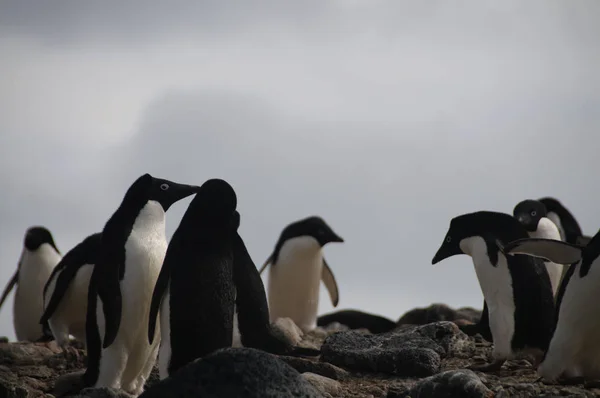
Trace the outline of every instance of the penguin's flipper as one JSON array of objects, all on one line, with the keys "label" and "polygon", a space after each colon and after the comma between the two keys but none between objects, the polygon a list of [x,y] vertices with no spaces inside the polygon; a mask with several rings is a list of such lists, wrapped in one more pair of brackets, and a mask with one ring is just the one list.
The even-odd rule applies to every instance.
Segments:
[{"label": "penguin's flipper", "polygon": [[572,264],[581,260],[582,256],[583,247],[554,239],[530,238],[525,238],[511,242],[504,247],[503,251],[508,254],[523,254],[544,259],[545,260],[560,264]]},{"label": "penguin's flipper", "polygon": [[6,286],[1,298],[0,299],[0,307],[2,306],[8,295],[12,290],[17,283],[18,279],[18,269],[11,278]]},{"label": "penguin's flipper", "polygon": [[577,236],[576,243],[577,245],[582,246],[584,247],[588,245],[592,238],[593,237],[583,235],[578,237]]},{"label": "penguin's flipper", "polygon": [[148,332],[148,342],[152,344],[154,337],[158,314],[164,295],[168,287],[170,276],[170,264],[168,260],[171,256],[165,255],[165,260],[162,266],[152,294],[149,317]]},{"label": "penguin's flipper", "polygon": [[271,263],[273,258],[273,254],[271,254],[267,259],[259,271],[259,274],[263,274],[261,273],[266,269],[267,265]]},{"label": "penguin's flipper", "polygon": [[337,283],[333,273],[324,257],[323,259],[322,273],[321,277],[329,293],[331,301],[334,307],[336,307],[339,301],[339,291]]}]

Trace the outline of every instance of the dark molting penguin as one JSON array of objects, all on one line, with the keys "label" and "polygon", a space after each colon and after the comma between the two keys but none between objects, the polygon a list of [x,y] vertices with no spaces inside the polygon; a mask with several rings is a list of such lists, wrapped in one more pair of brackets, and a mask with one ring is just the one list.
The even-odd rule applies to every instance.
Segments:
[{"label": "dark molting penguin", "polygon": [[393,330],[396,326],[396,322],[382,316],[372,314],[357,310],[346,309],[319,316],[317,320],[317,325],[323,327],[336,322],[349,327],[351,329],[359,329],[363,328],[368,329],[371,333],[375,334],[387,332]]},{"label": "dark molting penguin", "polygon": [[484,371],[498,370],[506,360],[518,357],[520,353],[528,351],[540,359],[548,347],[555,325],[554,303],[549,276],[542,261],[528,256],[506,256],[503,252],[503,244],[528,236],[522,225],[514,218],[507,214],[494,212],[481,211],[454,217],[442,244],[432,261],[433,264],[455,255],[466,254],[472,258],[476,273],[488,310],[490,327],[494,345],[494,362],[486,366],[472,368]]},{"label": "dark molting penguin", "polygon": [[172,204],[197,192],[199,187],[181,184],[144,174],[130,186],[119,207],[107,222],[102,232],[99,258],[91,276],[88,293],[88,304],[86,316],[86,336],[88,356],[88,366],[83,378],[86,386],[120,388],[136,396],[140,394],[156,360],[160,331],[156,330],[153,344],[148,344],[148,316],[152,294],[167,248],[165,225],[165,214]]},{"label": "dark molting penguin", "polygon": [[86,340],[86,319],[88,288],[91,275],[99,255],[101,240],[101,232],[89,236],[69,251],[65,255],[54,269],[44,287],[44,298],[45,310],[40,320],[41,324],[48,323],[53,335],[60,346],[65,347],[69,342],[69,336],[72,335],[77,340],[85,344]]},{"label": "dark molting penguin", "polygon": [[323,256],[322,249],[327,243],[345,241],[329,227],[321,217],[313,216],[295,222],[287,226],[282,232],[272,253],[261,268],[259,273],[263,272],[269,263],[272,264],[269,275],[268,301],[271,321],[287,317],[291,319],[305,332],[312,330],[317,326],[317,317],[321,279],[328,290],[333,306],[337,306],[339,299],[339,290],[333,273]]},{"label": "dark molting penguin", "polygon": [[40,226],[34,226],[27,230],[24,239],[24,245],[17,269],[7,285],[0,300],[1,307],[13,287],[17,286],[13,307],[13,322],[17,341],[28,341],[51,340],[52,336],[47,324],[41,325],[39,320],[43,310],[43,297],[42,293],[44,285],[55,267],[61,259],[61,255],[55,244],[53,237],[47,228]]},{"label": "dark molting penguin", "polygon": [[[513,215],[524,227],[527,231],[529,237],[561,240],[561,236],[557,225],[547,217],[547,210],[544,204],[536,200],[524,200],[517,204],[513,210]],[[545,264],[552,285],[553,295],[556,296],[563,273],[563,265],[548,261]]]},{"label": "dark molting penguin", "polygon": [[247,347],[262,349],[269,352],[286,353],[294,352],[295,348],[276,338],[270,324],[265,292],[260,276],[237,231],[240,221],[240,214],[236,211],[237,199],[234,190],[227,182],[219,179],[211,179],[204,183],[188,208],[170,242],[153,294],[149,318],[148,341],[155,341],[154,332],[159,311],[162,337],[159,358],[160,377],[164,378],[186,364],[218,349],[232,346],[234,307],[236,308],[242,344]]},{"label": "dark molting penguin", "polygon": [[557,311],[558,317],[556,329],[545,357],[537,370],[540,376],[550,382],[562,380],[566,383],[581,382],[581,378],[595,381],[597,386],[600,376],[600,345],[597,340],[600,335],[600,324],[595,299],[600,296],[600,231],[592,239],[585,247],[570,243],[553,240],[529,238],[517,240],[506,245],[505,250],[509,256],[514,255],[525,254],[563,264],[575,264],[570,267],[557,299]]}]

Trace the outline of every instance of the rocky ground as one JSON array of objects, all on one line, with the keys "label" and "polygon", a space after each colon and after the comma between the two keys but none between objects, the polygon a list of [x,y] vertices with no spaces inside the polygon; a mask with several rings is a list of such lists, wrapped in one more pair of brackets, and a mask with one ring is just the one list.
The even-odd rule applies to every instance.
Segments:
[{"label": "rocky ground", "polygon": [[[527,360],[509,361],[499,372],[487,373],[474,372],[466,369],[469,365],[485,361],[491,354],[491,345],[478,336],[468,337],[458,329],[456,324],[472,322],[478,318],[478,312],[471,309],[454,310],[442,305],[435,305],[427,308],[415,309],[401,317],[394,331],[377,335],[370,334],[367,330],[348,330],[342,325],[329,325],[326,329],[320,328],[302,337],[302,345],[321,346],[321,356],[317,358],[279,357],[249,349],[227,349],[193,363],[171,378],[158,383],[156,369],[146,385],[146,391],[140,398],[202,396],[229,396],[266,397],[286,396],[307,397],[409,397],[413,398],[424,397],[591,397],[600,396],[600,389],[587,389],[580,385],[568,386],[546,385],[536,381],[538,377]],[[68,375],[84,369],[84,352],[75,346],[62,351],[53,343],[16,343],[0,342],[0,397],[30,398],[59,396],[82,397],[129,397],[126,393],[105,389],[86,389],[75,395],[62,394],[73,378]]]}]

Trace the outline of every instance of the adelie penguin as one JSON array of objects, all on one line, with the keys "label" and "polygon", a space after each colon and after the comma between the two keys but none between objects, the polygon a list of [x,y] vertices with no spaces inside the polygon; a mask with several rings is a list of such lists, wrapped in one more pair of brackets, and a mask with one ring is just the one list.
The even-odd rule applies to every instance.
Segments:
[{"label": "adelie penguin", "polygon": [[133,395],[140,395],[156,360],[160,330],[155,331],[153,344],[148,344],[148,316],[153,289],[163,261],[167,247],[165,227],[165,214],[172,204],[197,192],[198,187],[180,184],[164,179],[155,178],[149,174],[144,174],[131,185],[118,208],[106,223],[101,236],[100,253],[90,279],[86,317],[86,336],[88,365],[82,380],[86,386],[120,388]]},{"label": "adelie penguin", "polygon": [[148,332],[148,342],[156,341],[155,330],[159,311],[161,333],[162,337],[158,362],[161,379],[166,377],[188,363],[221,348],[232,346],[234,307],[237,311],[241,341],[244,346],[275,353],[319,355],[317,351],[294,347],[276,337],[270,323],[265,291],[259,274],[238,232],[240,216],[236,209],[237,197],[232,187],[225,180],[211,179],[204,183],[188,208],[170,242],[164,262],[153,293]]},{"label": "adelie penguin", "polygon": [[598,338],[600,334],[600,325],[596,303],[600,298],[600,231],[592,239],[585,247],[576,244],[554,240],[530,238],[515,240],[504,247],[509,256],[528,255],[562,264],[575,264],[569,268],[557,300],[557,326],[543,361],[538,368],[538,374],[548,382],[559,382],[567,384],[590,381],[598,387],[600,376],[600,344]]},{"label": "adelie penguin", "polygon": [[489,312],[489,325],[493,339],[493,362],[484,366],[473,366],[472,370],[493,371],[498,370],[506,360],[518,357],[522,354],[533,354],[538,362],[548,347],[554,328],[555,321],[554,304],[550,281],[542,260],[522,255],[508,256],[503,253],[503,244],[528,236],[522,225],[514,217],[503,213],[482,211],[458,216],[452,219],[447,233],[441,246],[432,260],[433,265],[453,255],[466,254],[472,258],[476,274]]},{"label": "adelie penguin", "polygon": [[54,269],[44,287],[44,300],[45,308],[39,323],[43,324],[48,323],[58,345],[64,347],[69,343],[71,334],[77,341],[86,344],[86,316],[88,296],[88,287],[93,268],[97,262],[100,250],[101,238],[101,233],[96,233],[89,236],[69,251],[65,255]]},{"label": "adelie penguin", "polygon": [[[547,217],[547,211],[544,204],[535,200],[525,200],[518,203],[513,210],[513,215],[523,226],[527,231],[529,237],[536,238],[544,238],[548,239],[561,240],[561,234],[556,224]],[[549,261],[545,261],[545,265],[549,275],[552,286],[553,295],[556,295],[562,278],[563,270],[563,265]]]},{"label": "adelie penguin", "polygon": [[24,245],[17,269],[7,285],[0,300],[0,307],[16,284],[17,287],[13,307],[13,322],[17,341],[46,341],[52,339],[52,335],[46,324],[40,324],[39,320],[43,310],[43,297],[42,293],[44,285],[55,267],[61,259],[61,255],[49,230],[41,226],[34,226],[27,230],[24,239]]},{"label": "adelie penguin", "polygon": [[339,290],[333,273],[323,255],[322,250],[325,245],[331,242],[345,242],[325,222],[321,217],[313,216],[295,222],[289,225],[282,231],[273,251],[259,271],[261,274],[270,263],[271,265],[268,284],[268,301],[271,321],[286,317],[290,318],[305,332],[312,330],[317,326],[317,317],[321,279],[328,290],[333,306],[337,306],[339,299]]}]

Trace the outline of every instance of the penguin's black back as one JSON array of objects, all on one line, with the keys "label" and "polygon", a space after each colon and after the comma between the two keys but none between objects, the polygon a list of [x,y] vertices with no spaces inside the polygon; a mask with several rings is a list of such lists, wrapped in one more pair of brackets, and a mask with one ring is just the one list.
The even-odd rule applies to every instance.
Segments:
[{"label": "penguin's black back", "polygon": [[569,210],[556,199],[549,197],[539,198],[539,201],[544,204],[548,212],[554,212],[559,216],[565,235],[566,242],[576,244],[578,237],[582,236],[582,231],[580,226],[575,218]]}]

